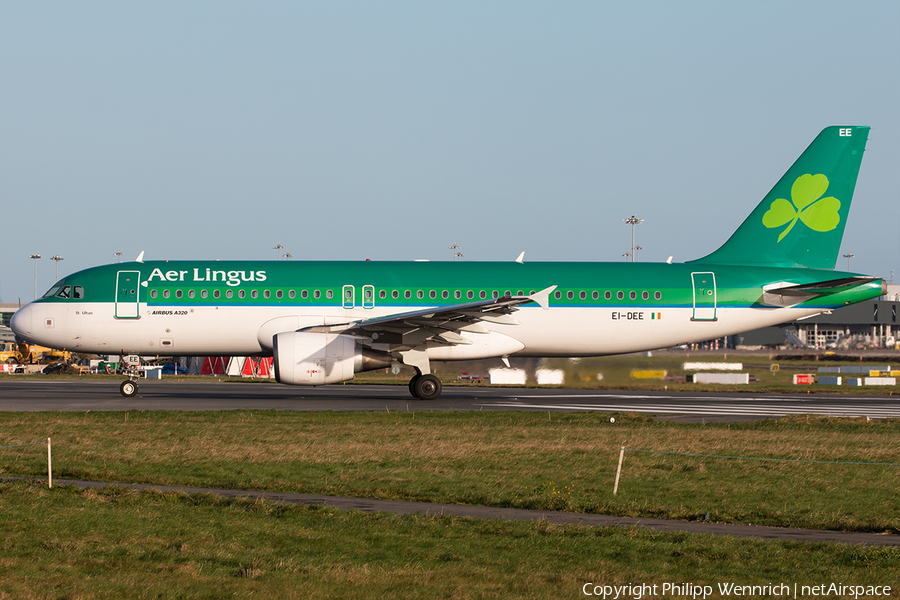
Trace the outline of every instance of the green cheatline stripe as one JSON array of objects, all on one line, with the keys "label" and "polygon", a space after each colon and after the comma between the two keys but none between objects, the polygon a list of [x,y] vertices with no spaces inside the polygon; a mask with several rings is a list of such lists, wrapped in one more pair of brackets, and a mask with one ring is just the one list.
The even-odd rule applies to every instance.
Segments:
[{"label": "green cheatline stripe", "polygon": [[48,443],[45,439],[45,441],[31,443],[21,444],[6,446],[0,446],[0,449],[18,447],[34,445],[46,444]]},{"label": "green cheatline stripe", "polygon": [[700,457],[737,459],[750,460],[775,461],[780,462],[793,462],[808,463],[831,464],[861,465],[882,466],[900,466],[900,463],[880,463],[858,462],[830,461],[794,459],[765,458],[717,455],[697,454],[673,452],[648,450],[625,448],[623,450],[639,452]]}]

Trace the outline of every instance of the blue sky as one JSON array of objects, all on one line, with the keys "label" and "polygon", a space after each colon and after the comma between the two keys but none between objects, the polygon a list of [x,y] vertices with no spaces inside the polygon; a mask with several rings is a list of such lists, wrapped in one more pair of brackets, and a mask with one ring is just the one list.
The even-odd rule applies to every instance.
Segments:
[{"label": "blue sky", "polygon": [[513,260],[524,249],[527,260],[619,260],[630,248],[630,227],[621,221],[634,213],[647,221],[636,228],[641,261],[688,260],[705,255],[723,243],[821,129],[828,125],[870,125],[872,129],[841,253],[854,253],[851,269],[900,281],[900,4],[892,1],[378,2],[56,2],[0,0],[0,298],[7,302],[32,299],[35,251],[39,295],[55,281],[52,254],[60,254],[59,275],[146,252],[147,259],[274,259],[278,243],[297,259],[452,259],[451,245],[459,244],[467,260]]}]

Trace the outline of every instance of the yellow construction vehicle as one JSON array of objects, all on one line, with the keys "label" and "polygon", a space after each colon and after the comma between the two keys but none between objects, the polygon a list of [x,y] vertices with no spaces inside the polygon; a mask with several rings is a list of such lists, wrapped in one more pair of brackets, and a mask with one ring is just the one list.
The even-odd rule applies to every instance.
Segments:
[{"label": "yellow construction vehicle", "polygon": [[0,363],[15,364],[51,364],[55,362],[63,361],[70,362],[72,359],[72,353],[67,351],[57,350],[41,346],[34,345],[30,346],[26,343],[0,342]]}]

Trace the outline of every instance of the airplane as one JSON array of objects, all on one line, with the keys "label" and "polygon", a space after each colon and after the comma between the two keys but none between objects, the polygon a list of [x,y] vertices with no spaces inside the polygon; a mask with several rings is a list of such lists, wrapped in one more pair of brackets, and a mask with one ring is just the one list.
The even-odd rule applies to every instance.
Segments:
[{"label": "airplane", "polygon": [[[683,263],[565,262],[495,262],[143,261],[143,252],[135,262],[94,267],[61,278],[44,296],[16,311],[10,325],[19,340],[82,353],[152,355],[274,356],[276,380],[284,385],[317,386],[350,380],[358,373],[402,363],[415,369],[408,391],[419,400],[438,399],[443,386],[430,367],[433,361],[523,357],[582,357],[629,353],[712,339],[808,317],[883,295],[887,286],[881,278],[834,270],[869,130],[861,126],[831,126],[822,131],[721,248],[704,257]],[[119,388],[124,397],[138,393],[135,370]]]}]

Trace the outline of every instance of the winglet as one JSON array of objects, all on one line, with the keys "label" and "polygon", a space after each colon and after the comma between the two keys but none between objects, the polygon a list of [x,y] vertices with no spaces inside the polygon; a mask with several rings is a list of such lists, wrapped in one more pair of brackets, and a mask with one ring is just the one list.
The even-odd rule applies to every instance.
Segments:
[{"label": "winglet", "polygon": [[522,264],[524,263],[524,259],[525,251],[522,251],[515,261],[516,262]]},{"label": "winglet", "polygon": [[143,263],[144,251],[141,251],[137,258],[136,257],[135,262],[139,263]]},{"label": "winglet", "polygon": [[531,300],[538,304],[546,311],[549,307],[549,298],[551,293],[559,286],[554,285],[528,296]]}]

